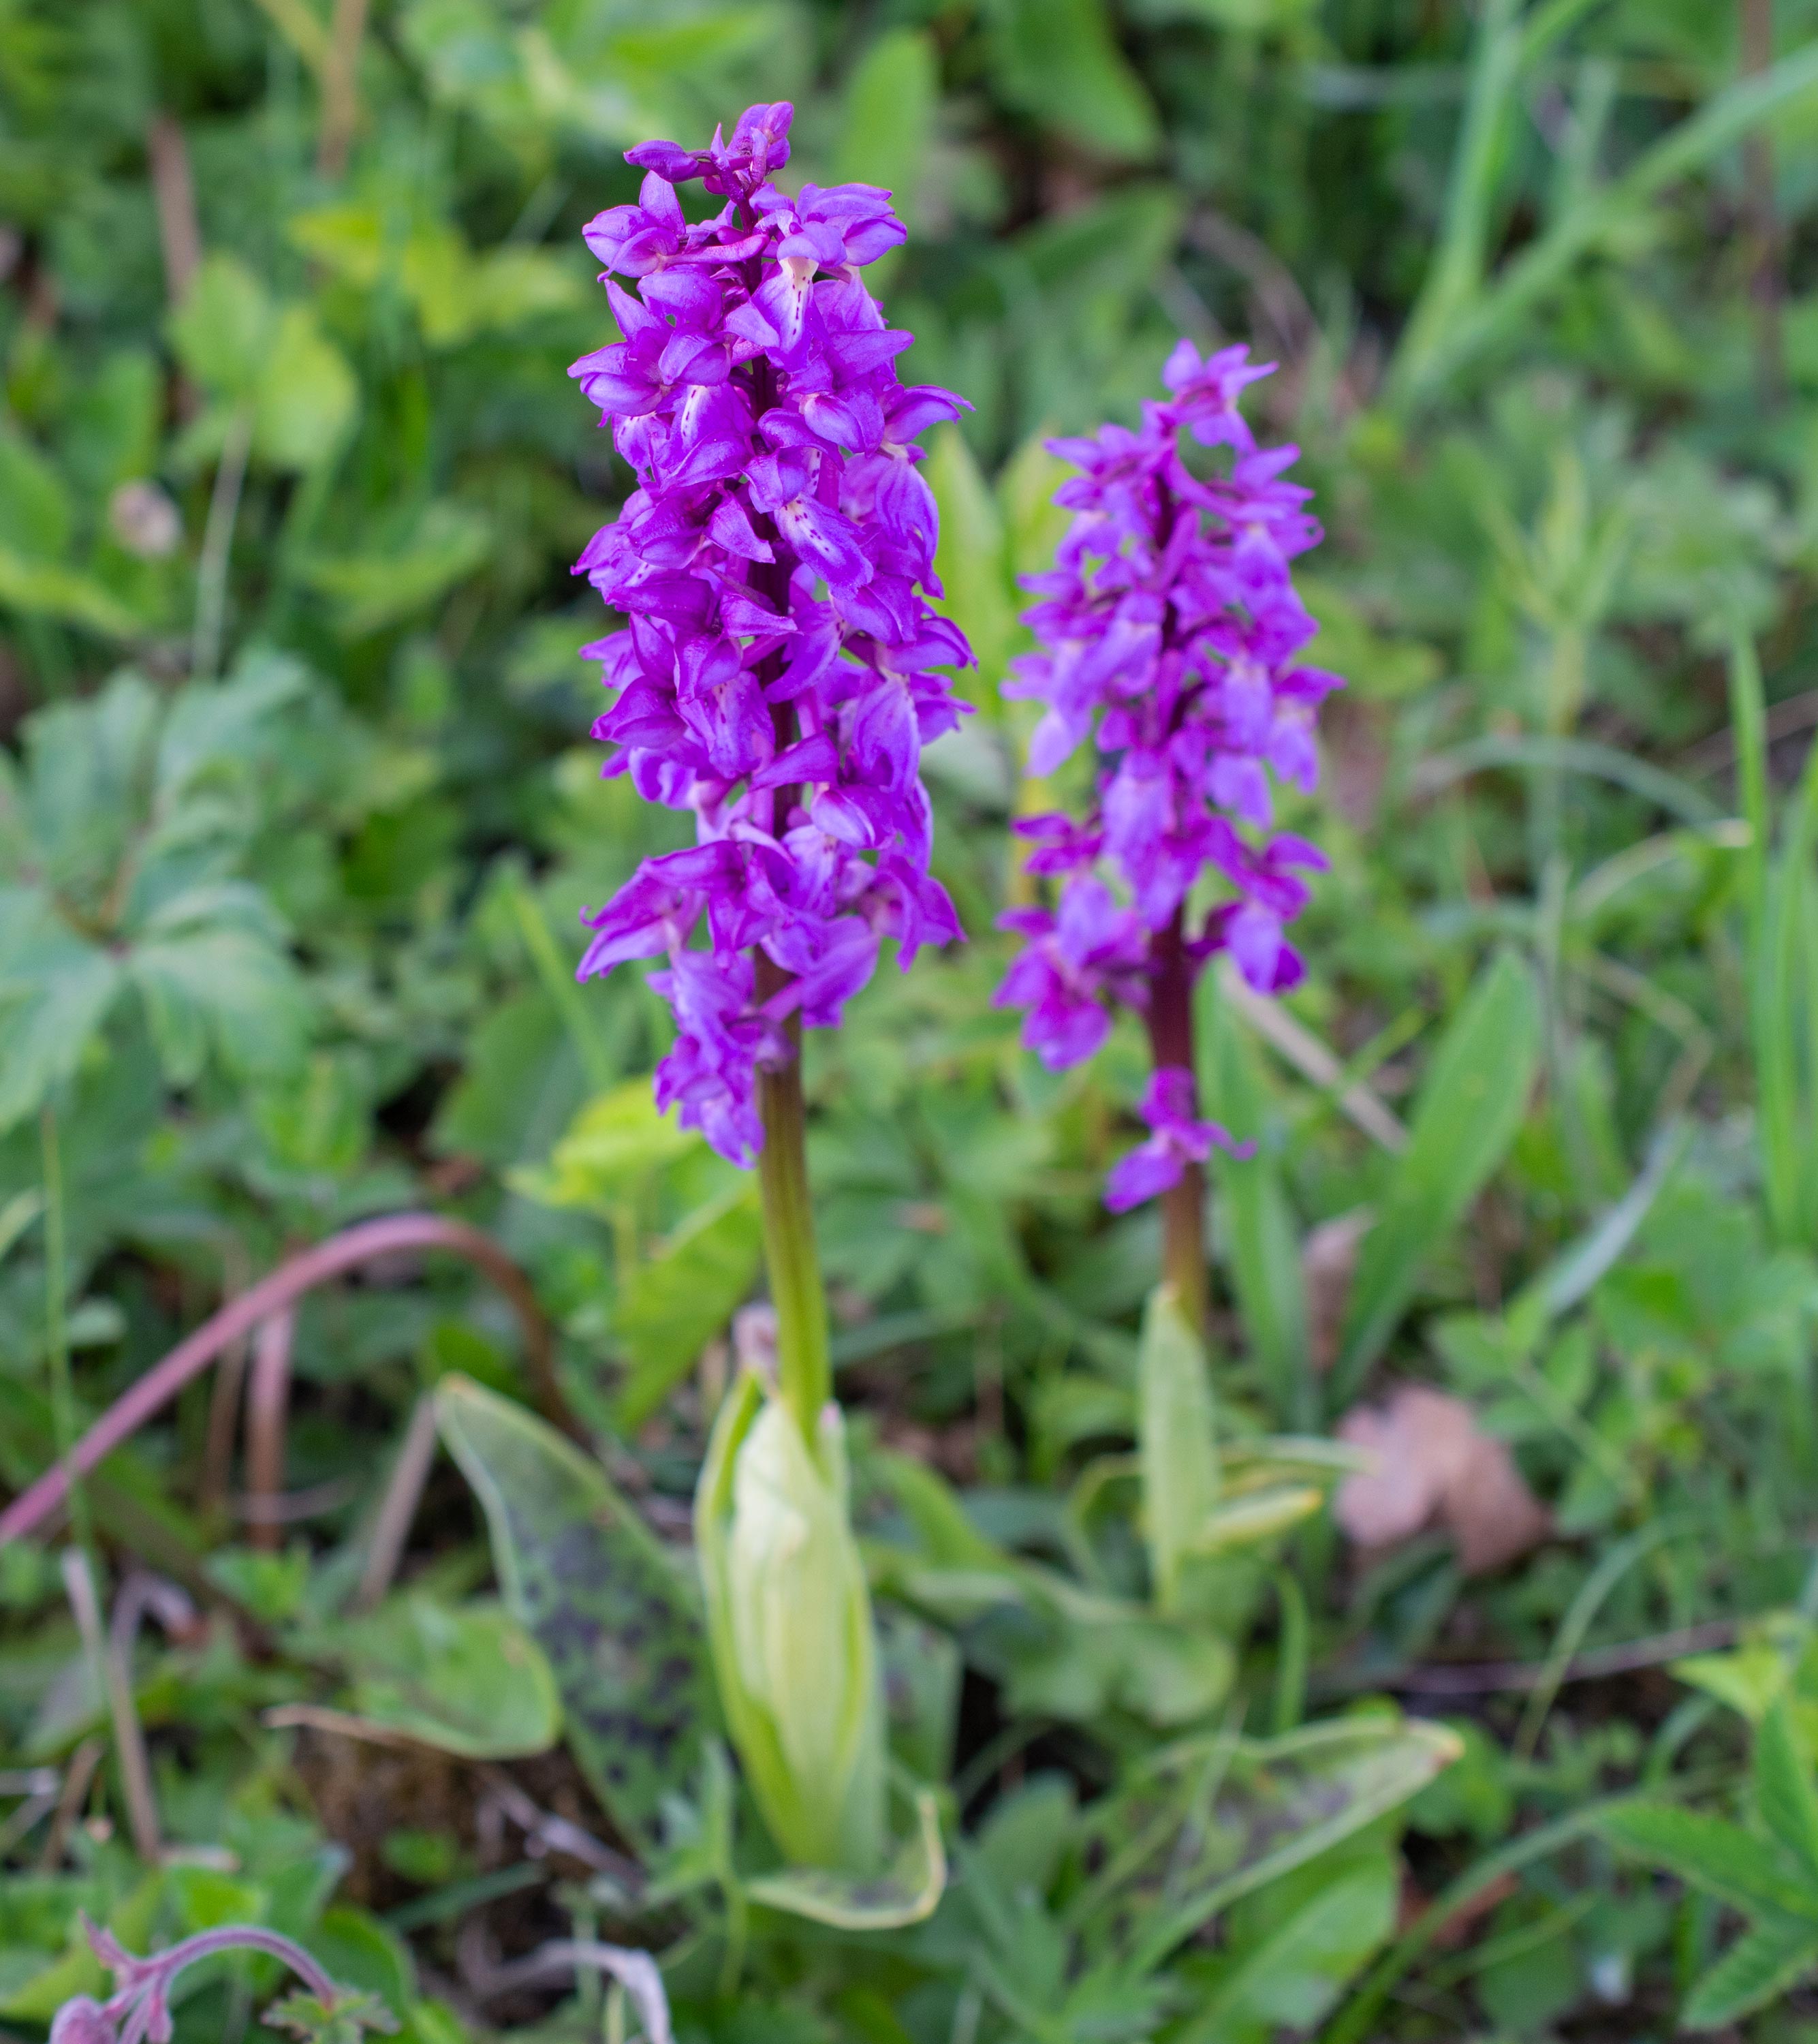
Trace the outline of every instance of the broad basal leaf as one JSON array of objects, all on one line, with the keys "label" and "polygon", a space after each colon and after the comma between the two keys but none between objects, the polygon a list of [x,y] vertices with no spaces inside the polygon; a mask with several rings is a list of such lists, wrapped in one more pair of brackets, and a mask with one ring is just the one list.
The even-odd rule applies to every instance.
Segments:
[{"label": "broad basal leaf", "polygon": [[1459,1754],[1461,1742],[1448,1728],[1418,1720],[1375,1716],[1312,1726],[1276,1741],[1258,1743],[1210,1736],[1184,1742],[1160,1757],[1102,1819],[1115,1841],[1141,1840],[1126,1874],[1106,1892],[1084,1931],[1092,1946],[1153,1965],[1239,1897],[1308,1862],[1405,1803]]},{"label": "broad basal leaf", "polygon": [[703,1744],[718,1720],[694,1586],[597,1466],[531,1414],[459,1376],[446,1378],[437,1389],[437,1416],[443,1437],[486,1512],[497,1571],[509,1608],[543,1646],[562,1696],[574,1756],[617,1822],[633,1837],[650,1838],[665,1794],[685,1792],[699,1770]]}]

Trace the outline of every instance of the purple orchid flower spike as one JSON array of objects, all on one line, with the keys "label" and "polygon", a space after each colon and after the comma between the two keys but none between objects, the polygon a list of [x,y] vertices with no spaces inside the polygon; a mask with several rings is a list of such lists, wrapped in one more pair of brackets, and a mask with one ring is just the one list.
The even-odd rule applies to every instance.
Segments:
[{"label": "purple orchid flower spike", "polygon": [[[1284,479],[1296,448],[1259,449],[1238,406],[1245,387],[1269,371],[1237,346],[1204,358],[1183,339],[1164,367],[1168,399],[1145,404],[1140,429],[1108,425],[1094,436],[1050,444],[1080,470],[1056,494],[1074,517],[1051,572],[1029,578],[1038,601],[1025,616],[1038,640],[1003,690],[1045,705],[1030,744],[1030,772],[1050,774],[1090,739],[1097,755],[1093,793],[1085,816],[1039,815],[1020,822],[1028,874],[1055,886],[1053,908],[1018,908],[1001,920],[1027,940],[996,998],[1027,1012],[1023,1041],[1057,1070],[1089,1058],[1105,1039],[1119,1005],[1142,1013],[1151,1042],[1155,1075],[1140,1110],[1152,1133],[1110,1174],[1105,1197],[1116,1211],[1158,1196],[1164,1201],[1164,1269],[1191,1317],[1205,1322],[1202,1168],[1214,1144],[1235,1147],[1196,1110],[1191,996],[1194,978],[1220,950],[1257,992],[1279,993],[1298,984],[1305,968],[1286,932],[1308,897],[1305,875],[1327,863],[1315,846],[1273,825],[1278,787],[1311,791],[1317,775],[1313,724],[1319,701],[1341,682],[1303,658],[1317,628],[1293,587],[1289,563],[1320,539],[1306,490]],[[1188,458],[1190,445],[1222,452]]]},{"label": "purple orchid flower spike", "polygon": [[[735,1163],[751,1166],[765,1144],[763,1078],[793,1068],[798,1029],[835,1026],[890,936],[906,969],[919,947],[961,936],[952,903],[929,871],[931,811],[919,774],[922,746],[953,728],[962,710],[942,670],[971,663],[964,636],[929,608],[938,520],[915,436],[967,407],[949,391],[903,385],[896,363],[913,336],[888,328],[860,273],[905,236],[884,191],[863,184],[784,193],[770,180],[788,158],[791,106],[754,106],[702,151],[654,141],[627,153],[646,173],[637,202],[602,212],[584,231],[607,281],[620,338],[577,362],[571,372],[601,413],[639,486],[577,565],[627,626],[590,648],[612,701],[594,732],[616,748],[604,771],[628,774],[643,797],[695,816],[698,847],[647,861],[589,923],[583,978],[639,957],[661,961],[650,983],[670,1002],[679,1034],[658,1073],[658,1098]],[[691,222],[677,192],[698,179],[721,209]]]}]

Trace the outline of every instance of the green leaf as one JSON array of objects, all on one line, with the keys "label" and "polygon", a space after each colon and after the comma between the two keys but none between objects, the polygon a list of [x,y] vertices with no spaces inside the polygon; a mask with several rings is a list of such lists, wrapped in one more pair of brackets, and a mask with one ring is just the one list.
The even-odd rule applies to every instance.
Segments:
[{"label": "green leaf", "polygon": [[885,1873],[867,1877],[815,1869],[792,1869],[747,1882],[746,1893],[755,1902],[839,1929],[857,1931],[898,1929],[922,1921],[934,1912],[945,1885],[946,1865],[937,1800],[933,1792],[923,1790],[915,1798],[916,1829]]},{"label": "green leaf", "polygon": [[142,635],[145,622],[121,601],[98,579],[61,562],[40,558],[0,543],[0,606],[28,615],[45,617],[86,629],[106,639],[128,640]]},{"label": "green leaf", "polygon": [[1152,1293],[1146,1308],[1138,1359],[1138,1458],[1141,1479],[1143,1521],[1157,1608],[1166,1615],[1179,1610],[1183,1562],[1200,1543],[1218,1501],[1219,1477],[1209,1362],[1202,1343],[1186,1319],[1172,1287],[1164,1285]]},{"label": "green leaf", "polygon": [[144,998],[155,1042],[171,1084],[185,1086],[198,1078],[211,1047],[238,1074],[281,1073],[293,1068],[301,1058],[308,1032],[310,1008],[290,957],[263,936],[246,928],[205,924],[155,935],[133,948],[128,969]]},{"label": "green leaf", "polygon": [[216,686],[190,684],[172,699],[157,740],[154,797],[159,806],[175,803],[205,774],[243,770],[251,759],[271,756],[278,745],[278,713],[299,703],[309,693],[309,676],[299,662],[288,655],[263,651],[244,658],[228,679]]},{"label": "green leaf", "polygon": [[1316,1881],[1254,1942],[1234,1934],[1237,1948],[1230,1965],[1176,2038],[1173,2044],[1266,2044],[1280,2031],[1310,2032],[1323,2019],[1341,1988],[1393,1929],[1399,1878],[1395,1861],[1387,1854],[1376,1853],[1323,1881]]},{"label": "green leaf", "polygon": [[205,259],[168,324],[179,360],[189,375],[212,394],[237,401],[252,398],[258,390],[264,373],[274,309],[263,285],[245,265],[232,256],[216,252]]},{"label": "green leaf", "polygon": [[[476,1021],[466,1040],[462,1075],[444,1097],[431,1128],[431,1141],[439,1151],[468,1155],[501,1166],[543,1154],[567,1123],[582,1093],[585,1079],[558,1012],[540,987],[530,986],[497,1004]],[[527,1197],[541,1198],[542,1175],[536,1173],[535,1189],[512,1174],[508,1181]]]},{"label": "green leaf", "polygon": [[893,1604],[874,1608],[881,1674],[892,1754],[922,1781],[944,1783],[951,1773],[963,1673],[961,1657],[951,1635]]},{"label": "green leaf", "polygon": [[1613,1810],[1601,1827],[1619,1845],[1704,1892],[1745,1912],[1776,1911],[1818,1923],[1818,1883],[1808,1887],[1778,1869],[1759,1838],[1739,1826],[1708,1815],[1665,1804],[1632,1804]]},{"label": "green leaf", "polygon": [[[959,429],[950,425],[941,427],[931,438],[929,457],[921,472],[934,494],[941,521],[934,565],[945,593],[940,608],[965,633],[980,665],[976,684],[988,701],[995,701],[1018,628],[1016,596],[1009,578],[1002,520],[988,485]],[[968,673],[966,686],[975,687],[974,678]]]},{"label": "green leaf", "polygon": [[1102,0],[991,0],[986,18],[991,40],[992,81],[1016,108],[1113,158],[1143,158],[1153,153],[1160,139],[1156,112],[1145,87],[1116,44]]},{"label": "green leaf", "polygon": [[1818,1787],[1815,1787],[1811,1758],[1797,1732],[1789,1702],[1783,1693],[1772,1704],[1757,1732],[1753,1757],[1753,1780],[1757,1806],[1766,1827],[1799,1862],[1818,1885]]},{"label": "green leaf", "polygon": [[0,886],[0,1132],[37,1110],[55,1088],[73,1076],[112,1009],[121,984],[121,969],[109,953],[68,933],[34,892]]},{"label": "green leaf", "polygon": [[1160,1754],[1134,1786],[1108,1806],[1101,1822],[1143,1845],[1116,1880],[1090,1894],[1089,1918],[1081,1928],[1094,1947],[1122,1954],[1133,1968],[1151,1968],[1236,1900],[1314,1859],[1407,1801],[1458,1756],[1461,1742],[1448,1728],[1419,1720],[1372,1715],[1305,1727],[1272,1742],[1252,1742],[1215,1735],[1186,1741]]},{"label": "green leaf", "polygon": [[[1215,1149],[1211,1163],[1231,1282],[1237,1300],[1247,1345],[1266,1369],[1276,1410],[1300,1424],[1314,1417],[1304,1407],[1311,1392],[1305,1289],[1295,1225],[1287,1197],[1265,1092],[1252,1041],[1224,1002],[1210,1001],[1208,1110],[1239,1142],[1256,1143],[1256,1154],[1245,1159]],[[1215,976],[1207,973],[1201,983],[1210,995],[1216,986]]]},{"label": "green leaf", "polygon": [[1777,1917],[1753,1923],[1693,1986],[1680,2013],[1683,2027],[1695,2030],[1720,2030],[1782,1996],[1818,1963],[1818,1929],[1808,1921]]},{"label": "green leaf", "polygon": [[651,1841],[664,1796],[687,1792],[719,1717],[692,1583],[596,1466],[531,1414],[459,1376],[448,1377],[435,1391],[437,1416],[443,1439],[479,1499],[487,1519],[496,1569],[509,1608],[542,1645],[562,1697],[569,1742],[589,1780],[627,1836]]},{"label": "green leaf", "polygon": [[705,1143],[697,1132],[682,1129],[674,1112],[664,1113],[656,1108],[649,1082],[642,1078],[617,1085],[590,1100],[581,1108],[552,1151],[547,1166],[513,1174],[513,1189],[551,1207],[581,1208],[610,1218],[654,1172],[680,1158],[699,1154]]},{"label": "green leaf", "polygon": [[693,1367],[707,1342],[724,1329],[736,1308],[749,1296],[762,1259],[761,1223],[755,1183],[746,1179],[688,1218],[648,1260],[641,1262],[627,1275],[613,1320],[614,1331],[632,1359],[633,1368],[618,1395],[618,1424],[633,1432],[656,1411],[673,1386]]},{"label": "green leaf", "polygon": [[414,1958],[408,1946],[397,1931],[364,1908],[341,1904],[327,1908],[303,1941],[337,1985],[375,1996],[394,2016],[402,2016],[416,1996],[417,1984]]},{"label": "green leaf", "polygon": [[[1236,1673],[1237,1658],[1229,1639],[1212,1625],[1156,1616],[1141,1608],[1079,1591],[1064,1579],[1028,1567],[1007,1579],[978,1575],[968,1586],[987,1608],[1009,1596],[1026,1614],[994,1645],[988,1631],[974,1647],[974,1657],[1002,1679],[1011,1711],[1091,1725],[1109,1714],[1124,1713],[1155,1727],[1175,1727],[1202,1723],[1226,1700]],[[942,1584],[936,1571],[934,1588],[957,1592],[957,1613],[964,1613],[968,1581],[963,1573]]]},{"label": "green leaf", "polygon": [[1684,181],[1777,114],[1795,106],[1818,86],[1818,45],[1798,47],[1767,71],[1743,77],[1714,96],[1636,157],[1620,175],[1597,186],[1542,234],[1534,238],[1464,305],[1418,359],[1394,365],[1393,382],[1398,394],[1410,402],[1432,395],[1469,363],[1498,344],[1567,279],[1582,257],[1626,231],[1659,194]]},{"label": "green leaf", "polygon": [[832,182],[864,182],[891,191],[896,213],[913,233],[919,222],[918,201],[934,130],[939,93],[938,59],[934,38],[927,31],[903,28],[886,31],[869,45],[847,81],[844,97],[842,131],[832,171]]},{"label": "green leaf", "polygon": [[1271,1485],[1223,1502],[1206,1520],[1193,1546],[1195,1553],[1210,1554],[1226,1553],[1268,1542],[1317,1512],[1325,1499],[1325,1491],[1310,1485]]},{"label": "green leaf", "polygon": [[291,305],[279,314],[267,349],[254,402],[252,447],[255,455],[282,469],[306,470],[329,458],[339,446],[354,416],[359,398],[358,385],[346,359],[324,335],[312,309]]},{"label": "green leaf", "polygon": [[337,628],[348,639],[360,639],[406,618],[428,605],[478,567],[487,554],[492,536],[489,522],[476,511],[443,500],[432,503],[388,545],[382,542],[345,555],[316,558],[304,568],[305,579],[337,606]]},{"label": "green leaf", "polygon": [[55,466],[17,430],[0,428],[0,544],[20,555],[36,559],[58,559],[67,552],[72,536],[73,513],[67,490]]},{"label": "green leaf", "polygon": [[1025,601],[1017,578],[1050,567],[1060,540],[1071,524],[1072,513],[1054,502],[1055,492],[1074,471],[1072,465],[1049,449],[1046,433],[1038,429],[1013,453],[997,478],[996,493],[1006,528],[1009,567],[1018,608]]},{"label": "green leaf", "polygon": [[452,1608],[419,1594],[391,1599],[379,1611],[346,1630],[344,1645],[353,1677],[354,1707],[359,1717],[428,1745],[469,1758],[504,1758],[543,1753],[555,1742],[562,1730],[561,1701],[549,1664],[534,1638],[505,1610],[481,1603]]},{"label": "green leaf", "polygon": [[1407,1150],[1398,1161],[1381,1204],[1380,1217],[1364,1241],[1331,1394],[1339,1402],[1350,1396],[1386,1346],[1416,1286],[1427,1254],[1459,1222],[1504,1157],[1524,1118],[1540,1052],[1540,1011],[1532,974],[1514,955],[1505,952],[1487,966],[1446,1032],[1421,1088]]},{"label": "green leaf", "polygon": [[287,2031],[305,2044],[360,2044],[366,2032],[389,2033],[397,2031],[398,2022],[378,1996],[367,1992],[337,1996],[328,2004],[305,1990],[295,1989],[271,2005],[262,2019],[267,2026]]}]

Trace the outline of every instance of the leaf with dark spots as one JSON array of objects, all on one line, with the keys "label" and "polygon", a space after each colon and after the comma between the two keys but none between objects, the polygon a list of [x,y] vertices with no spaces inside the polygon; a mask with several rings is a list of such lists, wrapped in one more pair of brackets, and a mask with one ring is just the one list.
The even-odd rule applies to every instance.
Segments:
[{"label": "leaf with dark spots", "polygon": [[[1157,1758],[1107,1808],[1098,1825],[1121,1873],[1081,1928],[1093,1953],[1150,1968],[1239,1897],[1311,1859],[1407,1801],[1458,1755],[1459,1742],[1448,1729],[1417,1720],[1372,1716],[1306,1727],[1279,1739],[1261,1743],[1216,1735],[1183,1741]],[[1135,1857],[1119,1859],[1124,1841],[1143,1841]]]},{"label": "leaf with dark spots", "polygon": [[509,1608],[541,1645],[562,1694],[571,1749],[598,1796],[628,1838],[644,1844],[652,1839],[663,1797],[685,1791],[700,1769],[704,1740],[712,1734],[718,1715],[693,1583],[598,1466],[531,1413],[460,1376],[450,1376],[437,1389],[437,1416],[443,1437],[485,1512],[497,1575]]}]

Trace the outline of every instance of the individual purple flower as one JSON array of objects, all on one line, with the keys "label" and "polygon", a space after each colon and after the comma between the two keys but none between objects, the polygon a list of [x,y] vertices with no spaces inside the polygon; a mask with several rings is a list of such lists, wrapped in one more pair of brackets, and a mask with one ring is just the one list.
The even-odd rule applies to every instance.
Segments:
[{"label": "individual purple flower", "polygon": [[1022,821],[1029,875],[1059,883],[1056,910],[1018,909],[1001,920],[1028,939],[997,997],[1028,1011],[1023,1040],[1055,1068],[1080,1062],[1099,1047],[1119,1003],[1144,1014],[1156,1072],[1142,1111],[1154,1132],[1114,1170],[1106,1197],[1118,1209],[1186,1183],[1196,1201],[1197,1170],[1222,1132],[1195,1117],[1191,985],[1210,955],[1225,950],[1249,986],[1272,994],[1294,986],[1304,970],[1287,930],[1308,898],[1305,875],[1327,862],[1307,840],[1274,828],[1277,790],[1312,791],[1317,775],[1313,728],[1318,704],[1340,680],[1303,658],[1317,628],[1293,586],[1290,563],[1321,536],[1304,489],[1285,478],[1297,449],[1259,449],[1238,406],[1244,388],[1268,371],[1237,346],[1204,358],[1183,340],[1162,372],[1169,398],[1145,403],[1139,429],[1110,424],[1092,436],[1049,444],[1077,467],[1055,497],[1074,517],[1050,572],[1029,578],[1037,650],[1018,661],[1003,692],[1044,705],[1029,748],[1031,774],[1053,774],[1089,739],[1096,754],[1091,791],[1083,815],[1043,814]]},{"label": "individual purple flower", "polygon": [[[918,470],[919,433],[966,409],[950,392],[901,383],[896,363],[913,336],[888,327],[859,272],[905,237],[885,192],[863,184],[782,193],[770,179],[789,156],[790,106],[754,106],[702,151],[654,141],[627,153],[646,174],[637,202],[602,212],[584,232],[606,279],[619,338],[576,362],[571,372],[601,413],[638,486],[576,564],[626,626],[589,648],[611,699],[593,733],[615,748],[604,771],[627,774],[643,797],[694,814],[697,845],[645,861],[609,903],[591,912],[583,978],[635,958],[660,961],[650,981],[674,1010],[678,1037],[657,1071],[658,1098],[731,1159],[749,1166],[763,1144],[758,1075],[793,1058],[793,1029],[834,1026],[891,938],[906,969],[919,948],[961,935],[950,901],[930,871],[932,812],[919,775],[921,747],[954,726],[962,710],[945,670],[972,662],[963,635],[931,610],[937,510]],[[676,190],[698,179],[721,209],[691,221]]]},{"label": "individual purple flower", "polygon": [[1141,973],[1147,949],[1145,933],[1133,910],[1119,905],[1107,884],[1088,874],[1072,878],[1063,890],[1057,914],[1039,908],[1013,909],[1000,918],[1003,926],[1020,932],[1030,940],[995,996],[995,1005],[1024,1007],[1029,1011],[1022,1039],[1052,1069],[1062,1070],[1093,1055],[1110,1032],[1110,1020],[1105,997],[1120,993],[1133,1002],[1144,997]]},{"label": "individual purple flower", "polygon": [[1107,1177],[1104,1202],[1113,1212],[1122,1212],[1178,1185],[1190,1166],[1202,1166],[1215,1145],[1244,1158],[1254,1155],[1254,1143],[1237,1143],[1221,1126],[1196,1117],[1193,1076],[1183,1067],[1172,1066],[1156,1070],[1137,1111],[1153,1131],[1149,1139],[1122,1157]]}]

